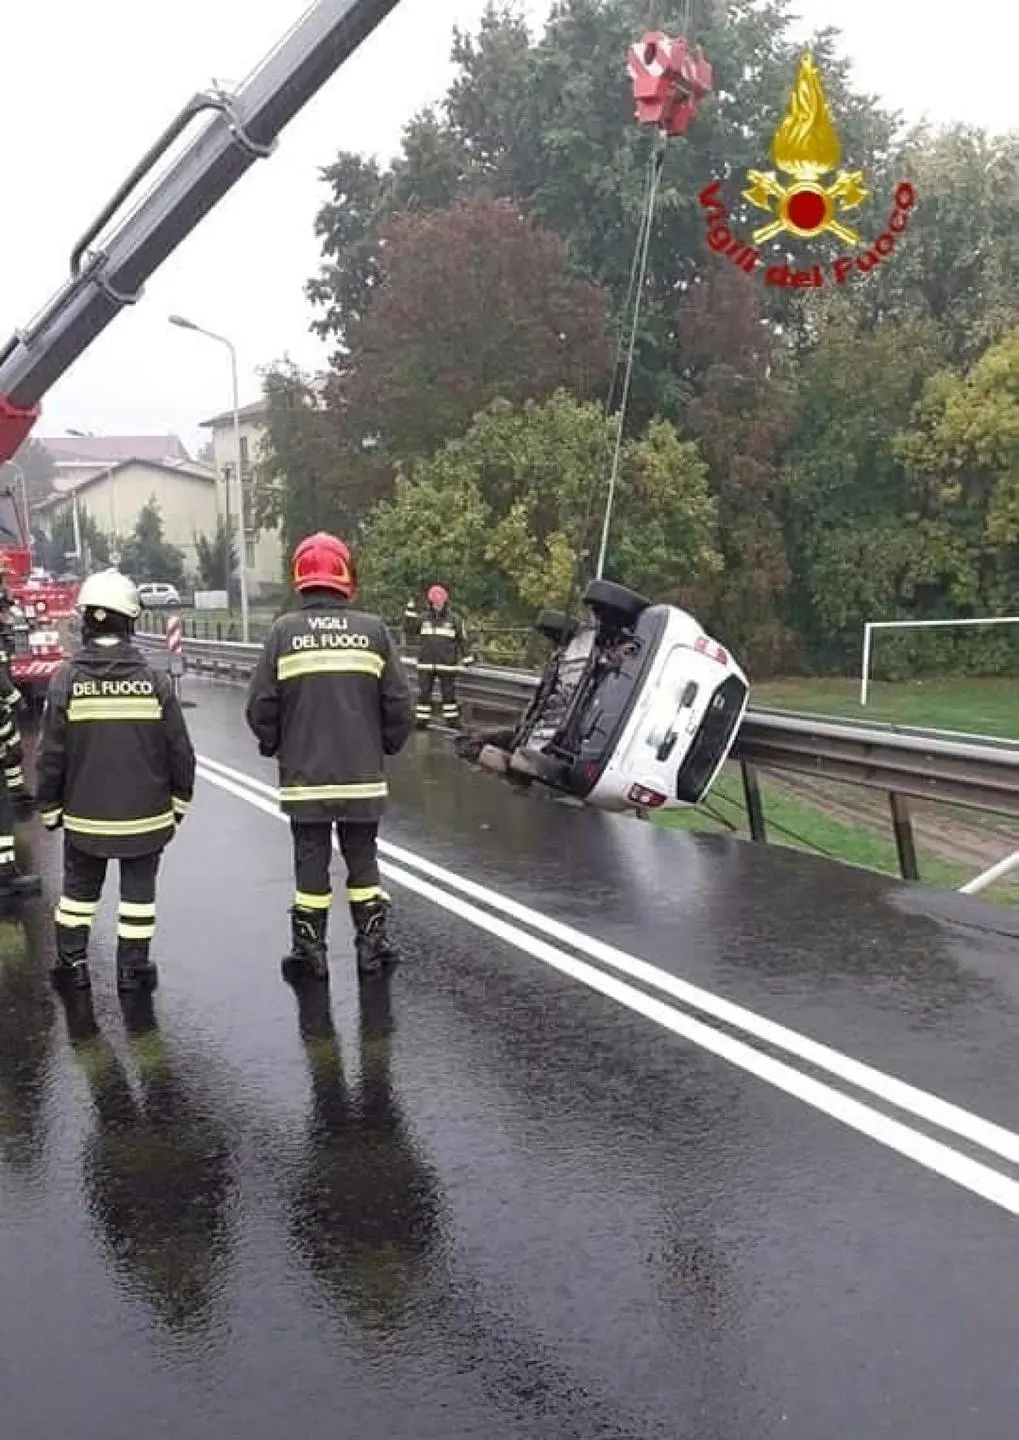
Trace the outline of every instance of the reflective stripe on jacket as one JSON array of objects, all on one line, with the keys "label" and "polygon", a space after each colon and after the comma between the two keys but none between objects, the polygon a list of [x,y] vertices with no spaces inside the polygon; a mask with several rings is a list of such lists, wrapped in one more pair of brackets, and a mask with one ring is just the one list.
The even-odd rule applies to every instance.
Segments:
[{"label": "reflective stripe on jacket", "polygon": [[62,819],[65,830],[80,850],[113,859],[161,850],[175,833],[176,821],[187,812],[194,792],[195,755],[182,712],[168,676],[151,668],[139,650],[129,641],[105,638],[87,643],[53,675],[44,710],[37,765],[38,801],[44,820]]},{"label": "reflective stripe on jacket", "polygon": [[275,620],[252,678],[245,716],[263,754],[278,756],[281,810],[293,817],[310,821],[324,819],[377,820],[383,812],[388,790],[383,758],[402,749],[413,729],[413,710],[408,681],[386,626],[378,617],[355,609],[337,596],[323,592],[304,596],[300,609]]},{"label": "reflective stripe on jacket", "polygon": [[447,606],[439,613],[428,608],[419,625],[420,645],[418,653],[418,668],[434,670],[439,673],[452,673],[458,671],[467,649],[466,629],[463,622],[457,614]]},{"label": "reflective stripe on jacket", "polygon": [[9,657],[5,648],[0,648],[0,765],[2,769],[3,781],[10,790],[18,791],[24,789],[23,750],[20,732],[15,717],[22,700],[21,694],[14,683],[9,670]]}]

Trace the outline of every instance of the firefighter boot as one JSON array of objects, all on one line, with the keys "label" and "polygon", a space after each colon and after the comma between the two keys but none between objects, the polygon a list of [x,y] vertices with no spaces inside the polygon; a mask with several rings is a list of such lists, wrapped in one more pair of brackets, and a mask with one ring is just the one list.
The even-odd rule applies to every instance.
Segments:
[{"label": "firefighter boot", "polygon": [[149,940],[127,939],[122,938],[118,940],[117,957],[117,990],[120,995],[141,991],[151,991],[156,988],[158,981],[158,971],[156,965],[149,959],[150,944]]},{"label": "firefighter boot", "polygon": [[355,928],[355,941],[358,972],[363,975],[378,974],[384,964],[393,965],[399,963],[399,956],[388,934],[388,903],[381,898],[351,903],[350,908]]},{"label": "firefighter boot", "polygon": [[57,923],[55,927],[57,962],[50,972],[50,977],[55,988],[61,991],[90,990],[91,981],[87,958],[90,931],[87,926],[69,927]]},{"label": "firefighter boot", "polygon": [[41,895],[41,882],[38,875],[19,872],[12,853],[0,863],[0,909],[20,900]]},{"label": "firefighter boot", "polygon": [[321,981],[328,981],[328,961],[326,943],[328,920],[328,910],[310,910],[295,906],[291,908],[292,949],[282,962],[284,977],[290,981],[302,973]]}]

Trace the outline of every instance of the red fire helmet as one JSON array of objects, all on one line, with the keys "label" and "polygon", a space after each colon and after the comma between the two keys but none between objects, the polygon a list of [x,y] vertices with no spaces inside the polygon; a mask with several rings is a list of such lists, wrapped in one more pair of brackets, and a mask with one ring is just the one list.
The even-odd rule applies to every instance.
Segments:
[{"label": "red fire helmet", "polygon": [[428,604],[437,610],[441,610],[447,603],[449,599],[448,591],[441,585],[435,584],[428,589],[426,597]]},{"label": "red fire helmet", "polygon": [[332,589],[350,600],[356,591],[356,574],[350,550],[344,541],[325,532],[318,532],[301,540],[295,549],[292,562],[292,578],[294,589],[300,592],[312,588]]}]

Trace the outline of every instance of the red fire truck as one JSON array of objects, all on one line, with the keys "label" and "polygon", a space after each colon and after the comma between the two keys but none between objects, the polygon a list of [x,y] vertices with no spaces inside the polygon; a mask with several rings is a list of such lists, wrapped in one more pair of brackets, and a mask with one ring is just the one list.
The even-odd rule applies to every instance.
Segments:
[{"label": "red fire truck", "polygon": [[35,708],[41,706],[50,679],[58,664],[67,655],[71,641],[70,618],[74,613],[79,584],[44,581],[33,577],[27,524],[13,492],[9,488],[0,490],[0,588],[11,603],[6,619],[6,646],[13,680],[25,698]]}]

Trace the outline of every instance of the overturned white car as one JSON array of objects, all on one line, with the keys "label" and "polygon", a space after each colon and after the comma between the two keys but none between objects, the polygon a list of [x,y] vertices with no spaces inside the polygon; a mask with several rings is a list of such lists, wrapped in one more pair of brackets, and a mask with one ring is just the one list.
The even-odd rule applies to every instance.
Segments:
[{"label": "overturned white car", "polygon": [[523,786],[536,782],[595,807],[612,811],[682,808],[696,805],[709,791],[734,742],[749,700],[748,678],[724,648],[707,635],[691,614],[671,605],[657,605],[623,586],[597,579],[589,584],[582,598],[593,618],[584,623],[558,612],[541,611],[534,627],[557,646],[542,673],[536,694],[516,727],[460,736],[455,745],[460,756]]}]

